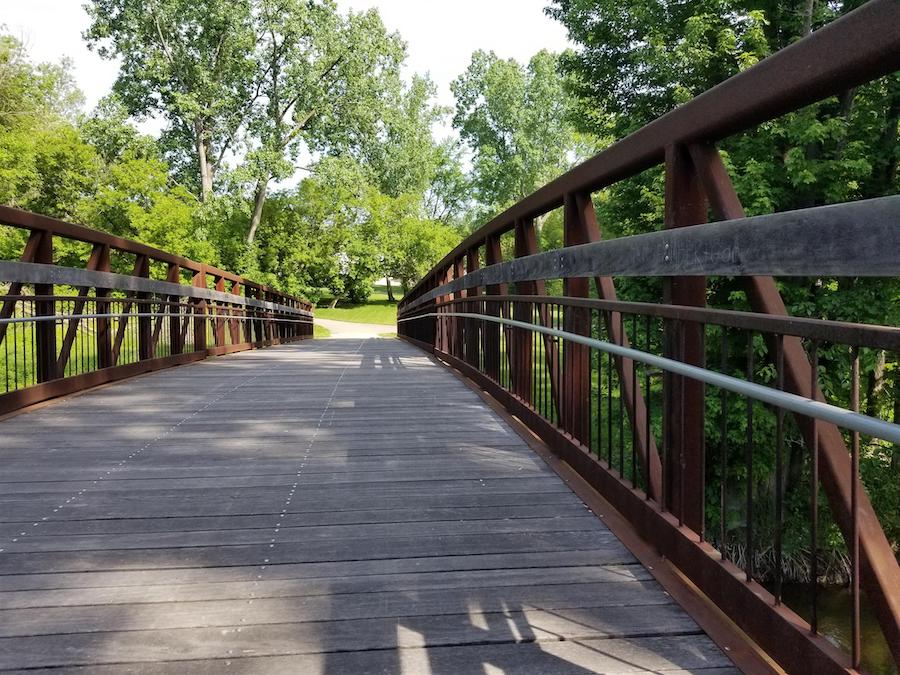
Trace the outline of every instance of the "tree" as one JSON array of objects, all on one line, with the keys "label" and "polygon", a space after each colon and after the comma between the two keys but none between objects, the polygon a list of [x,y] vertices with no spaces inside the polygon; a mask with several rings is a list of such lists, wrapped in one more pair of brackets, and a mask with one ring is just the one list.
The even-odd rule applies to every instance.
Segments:
[{"label": "tree", "polygon": [[65,60],[58,64],[33,64],[22,44],[12,36],[0,34],[0,202],[61,218],[72,218],[79,198],[92,190],[99,165],[95,150],[85,143],[72,124],[83,98],[75,86],[70,72],[71,64]]},{"label": "tree", "polygon": [[256,92],[253,88],[256,64],[254,53],[258,37],[253,24],[253,8],[250,0],[92,0],[85,6],[92,21],[84,36],[89,46],[96,49],[103,58],[120,58],[121,67],[114,89],[133,116],[160,115],[169,123],[165,133],[176,152],[191,155],[198,179],[198,194],[204,202],[212,198],[216,175],[228,154],[239,149],[240,135],[246,124]]},{"label": "tree", "polygon": [[386,96],[395,90],[405,47],[397,35],[388,33],[375,10],[342,16],[333,0],[205,0],[201,2],[185,0],[94,0],[87,6],[93,22],[84,37],[102,56],[123,61],[115,89],[133,115],[160,114],[169,122],[162,144],[170,149],[177,164],[189,155],[199,177],[199,196],[207,203],[216,189],[216,179],[229,159],[237,164],[236,181],[247,184],[254,200],[245,236],[248,245],[254,242],[271,180],[290,179],[300,153],[337,153],[356,150],[376,130]]},{"label": "tree", "polygon": [[168,251],[216,265],[220,263],[220,254],[215,245],[198,225],[195,216],[199,205],[196,197],[186,188],[173,182],[155,139],[141,134],[130,124],[124,106],[114,96],[103,100],[80,125],[79,130],[84,141],[90,145],[100,160],[96,184],[91,192],[82,197],[76,208],[75,219],[117,235],[149,243]]},{"label": "tree", "polygon": [[375,10],[341,17],[333,1],[284,0],[276,7],[266,0],[259,5],[258,17],[260,39],[257,53],[260,99],[253,125],[256,145],[248,156],[248,169],[254,181],[254,206],[247,239],[252,244],[261,217],[269,182],[273,179],[285,179],[294,174],[294,163],[302,150],[336,153],[357,151],[367,138],[375,135],[387,95],[395,91],[399,76],[399,67],[405,56],[405,47],[397,34],[388,34]]},{"label": "tree", "polygon": [[611,122],[616,139],[649,122],[741,69],[747,68],[769,52],[764,29],[765,20],[762,12],[749,10],[741,0],[691,0],[675,3],[658,0],[554,0],[546,12],[566,26],[570,39],[580,47],[561,56],[561,66],[567,74],[566,84],[581,103],[577,120],[583,130],[605,136]]},{"label": "tree", "polygon": [[578,146],[573,128],[568,120],[568,99],[557,70],[557,57],[546,51],[537,52],[525,68],[514,60],[502,60],[492,52],[476,51],[467,70],[450,85],[457,101],[453,124],[473,153],[472,180],[476,199],[488,213],[496,212],[526,196],[545,183],[563,173],[575,160],[574,152]]}]

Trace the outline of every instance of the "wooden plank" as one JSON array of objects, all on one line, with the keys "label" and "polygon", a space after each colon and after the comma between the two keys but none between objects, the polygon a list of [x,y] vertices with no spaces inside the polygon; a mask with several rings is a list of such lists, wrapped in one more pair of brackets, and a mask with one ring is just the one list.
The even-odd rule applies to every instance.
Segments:
[{"label": "wooden plank", "polygon": [[449,646],[474,643],[491,644],[521,641],[523,631],[528,641],[573,640],[601,637],[641,637],[649,635],[698,635],[696,624],[679,609],[671,605],[649,608],[639,607],[557,609],[517,609],[493,613],[477,611],[455,615],[415,616],[399,622],[408,630],[398,631],[398,617],[332,621],[323,623],[281,623],[223,627],[106,632],[100,640],[94,633],[76,633],[7,639],[2,642],[4,667],[14,668],[150,661],[170,659],[173,653],[185,653],[194,658],[226,658],[238,655],[266,655],[316,653],[422,646],[423,637],[427,636],[426,646]]},{"label": "wooden plank", "polygon": [[[96,586],[80,586],[68,589],[8,591],[3,594],[4,609],[90,605],[116,605],[134,603],[161,603],[237,599],[245,599],[252,594],[255,598],[272,598],[322,596],[368,593],[384,593],[390,591],[418,592],[439,589],[496,589],[511,586],[547,586],[558,584],[621,583],[652,580],[651,575],[638,564],[617,566],[545,567],[521,569],[472,570],[452,572],[369,575],[302,580],[289,578],[255,581],[245,580],[190,583],[186,585],[140,584],[114,587]],[[89,583],[88,575],[84,575],[84,583]],[[565,582],[556,582],[561,577]]]},{"label": "wooden plank", "polygon": [[[322,654],[256,657],[225,661],[231,672],[262,672],[271,675],[292,675],[318,672],[341,673],[479,673],[492,666],[501,672],[519,675],[578,674],[600,672],[609,674],[647,672],[677,675],[696,673],[707,675],[739,675],[738,671],[709,639],[692,636],[641,637],[622,639],[581,639],[577,641],[556,641],[445,646],[440,649],[413,647],[375,651],[330,652]],[[128,672],[140,675],[180,675],[187,671],[201,675],[220,675],[223,665],[223,660],[177,661],[170,655],[165,662],[128,664]],[[122,665],[67,669],[67,673],[105,675],[122,673]],[[30,672],[47,673],[52,671],[39,670]]]},{"label": "wooden plank", "polygon": [[[309,543],[326,540],[363,538],[367,537],[390,538],[399,537],[453,536],[467,534],[500,534],[590,531],[598,534],[598,541],[608,538],[608,533],[591,513],[574,518],[486,519],[470,521],[436,521],[380,524],[308,526],[288,526],[283,521],[278,529],[280,543]],[[33,535],[5,547],[7,553],[109,550],[179,548],[202,546],[228,546],[269,543],[273,530],[271,516],[267,527],[247,529],[224,528],[213,530],[180,531],[174,527],[164,532],[128,534],[54,535]]]},{"label": "wooden plank", "polygon": [[[134,631],[221,626],[278,624],[286,620],[295,624],[326,621],[364,620],[391,617],[435,617],[465,613],[475,605],[481,613],[501,614],[509,607],[532,607],[547,611],[577,609],[615,608],[609,615],[617,614],[621,611],[642,608],[641,614],[657,615],[660,626],[659,633],[664,633],[667,619],[672,618],[684,627],[682,612],[672,610],[673,602],[654,580],[618,582],[472,588],[463,593],[456,589],[431,589],[293,596],[289,591],[287,597],[258,597],[254,590],[238,599],[155,602],[135,604],[91,604],[75,606],[0,610],[0,638],[79,633],[106,633],[120,631],[122,615],[129,615],[128,630]],[[627,623],[623,622],[622,631],[637,632]]]}]

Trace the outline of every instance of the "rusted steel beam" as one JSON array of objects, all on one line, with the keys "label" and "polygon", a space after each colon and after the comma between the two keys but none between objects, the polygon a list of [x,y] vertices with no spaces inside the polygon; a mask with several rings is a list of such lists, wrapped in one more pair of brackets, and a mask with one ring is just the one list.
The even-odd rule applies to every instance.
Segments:
[{"label": "rusted steel beam", "polygon": [[[469,322],[466,332],[465,354],[467,362],[474,366],[478,366],[480,361],[479,354],[481,327],[479,322]],[[478,247],[466,251],[466,274],[470,274],[479,268],[480,264]],[[480,287],[475,287],[465,290],[466,305],[470,311],[481,311],[478,306],[480,303],[474,299],[480,296]]]},{"label": "rusted steel beam", "polygon": [[[560,412],[560,391],[558,349],[557,342],[549,336],[542,335],[545,365],[547,369],[550,388],[550,395],[553,407],[558,418]],[[533,255],[539,252],[536,229],[534,220],[518,221],[515,233],[515,254],[517,258]],[[517,294],[540,296],[546,295],[546,280],[523,281],[516,284]],[[551,327],[551,320],[550,313],[546,304],[537,304],[536,309],[538,319],[543,326]],[[528,359],[529,377],[525,380],[530,382],[531,355],[529,342],[529,354]],[[533,321],[526,309],[524,313],[527,318],[518,320]],[[532,402],[530,397],[524,400]]]},{"label": "rusted steel beam", "polygon": [[[74,318],[69,320],[57,360],[56,371],[64,377],[66,367],[77,333],[80,319]],[[105,255],[108,261],[108,247],[101,244],[95,244],[88,259],[86,268],[90,270],[96,270],[103,260]],[[86,304],[89,287],[79,287],[77,291],[78,296],[73,302],[73,308],[71,314],[76,317],[82,313]]]},{"label": "rusted steel beam", "polygon": [[[16,304],[20,300],[14,299],[21,294],[23,284],[19,282],[14,282],[10,284],[9,291],[3,302],[2,308],[0,308],[0,319],[8,319],[12,317],[15,311]],[[35,230],[30,232],[20,259],[23,262],[34,262],[43,233]],[[0,343],[2,343],[7,331],[8,324],[0,324]]]},{"label": "rusted steel beam", "polygon": [[[513,392],[529,405],[532,401],[532,387],[533,355],[532,342],[530,333],[521,329],[513,329],[510,347],[512,351],[512,361],[511,376]],[[515,231],[514,254],[517,258],[538,252],[534,220],[516,222]],[[525,322],[533,322],[532,307],[526,303],[515,303],[513,307],[513,318]],[[524,282],[516,285],[516,293],[536,294],[535,282]]]},{"label": "rusted steel beam", "polygon": [[[863,584],[895,660],[900,662],[900,568],[864,488],[858,484],[859,533]],[[813,425],[808,418],[797,416],[795,420],[809,448],[817,441],[821,480],[834,516],[840,526],[846,540],[850,541],[853,525],[851,505],[852,479],[849,451],[838,427],[821,421]],[[716,148],[709,144],[691,146],[692,154],[715,217],[722,219],[743,218],[744,211],[727,171]],[[825,400],[821,390],[811,391],[812,374],[810,362],[800,340],[795,337],[784,337],[783,342],[786,390],[810,398]],[[755,311],[781,316],[789,315],[773,278],[756,276],[745,279],[749,300]],[[812,438],[815,429],[817,439]]]},{"label": "rusted steel beam", "polygon": [[[485,369],[486,375],[499,382],[500,372],[500,332],[501,328],[497,325],[485,324],[482,328],[482,334]],[[506,284],[495,284],[486,286],[486,314],[494,316],[500,316],[499,298],[507,293]],[[499,236],[491,236],[485,242],[485,262],[488,266],[502,262],[502,256]]]},{"label": "rusted steel beam", "polygon": [[[224,318],[215,318],[214,339],[216,346],[225,346],[225,323]],[[221,293],[225,293],[225,279],[221,276],[215,276],[215,290]],[[216,303],[213,312],[218,315],[223,313],[224,306],[220,303]]]},{"label": "rusted steel beam", "polygon": [[[47,382],[55,379],[60,376],[57,370],[56,347],[57,343],[55,321],[42,321],[35,324],[34,335],[37,364],[37,382]],[[53,265],[53,238],[51,233],[43,232],[38,242],[34,260],[36,264]],[[35,316],[53,316],[55,312],[55,305],[53,301],[35,301]],[[35,294],[49,296],[54,293],[52,284],[36,284],[34,288]]]},{"label": "rusted steel beam", "polygon": [[[244,343],[241,337],[240,319],[232,318],[229,322],[229,326],[232,344],[236,345]],[[240,296],[242,291],[240,282],[236,281],[231,284],[230,292],[236,296]],[[231,305],[231,312],[234,317],[241,315],[242,311],[237,305]]]},{"label": "rusted steel beam", "polygon": [[[199,316],[195,316],[193,323],[194,351],[206,351],[207,347],[207,320],[201,316],[207,314],[207,300],[200,298],[194,304],[194,314]],[[194,273],[192,279],[192,287],[207,289],[206,268],[202,269]]]},{"label": "rusted steel beam", "polygon": [[[454,355],[460,357],[463,355],[463,333],[464,321],[452,318],[449,325],[451,340],[450,346]],[[454,260],[453,271],[453,275],[455,279],[461,279],[465,274],[465,258],[461,257]],[[455,291],[452,297],[454,299],[462,299],[465,295],[465,291]]]},{"label": "rusted steel beam", "polygon": [[[688,378],[667,374],[664,378],[664,404],[669,412],[666,432],[669,436],[665,491],[668,509],[689,527],[702,535],[704,528],[705,482],[705,430],[704,426],[705,388],[703,383]],[[665,177],[665,229],[671,229],[703,223],[707,218],[707,202],[689,154],[683,145],[671,145],[666,148]],[[665,323],[664,355],[698,367],[705,367],[704,327],[700,324],[680,321]],[[706,307],[706,278],[701,276],[664,277],[663,297],[666,304]]]},{"label": "rusted steel beam", "polygon": [[[151,317],[141,315],[138,319],[138,351],[140,360],[148,360],[154,357],[152,338],[152,321]],[[137,276],[148,279],[150,278],[150,260],[147,256],[139,255],[136,259],[136,268],[140,262]],[[151,294],[144,292],[137,293],[137,308],[139,313],[148,313],[152,311],[152,305],[149,301]]]},{"label": "rusted steel beam", "polygon": [[[517,219],[536,217],[563,205],[565,194],[592,192],[663,162],[667,144],[716,141],[792,111],[900,69],[900,4],[895,0],[872,0],[857,9],[680,106],[559,177],[500,214],[461,242],[444,260],[451,259],[474,243],[512,229]],[[407,296],[411,301],[421,293],[422,286],[417,284]]]},{"label": "rusted steel beam", "polygon": [[[112,367],[114,363],[112,352],[112,337],[110,320],[106,317],[97,319],[96,330],[97,367],[101,369]],[[110,289],[105,287],[97,286],[95,292],[97,312],[102,314],[109,313],[111,305],[108,299],[110,295]],[[100,244],[102,251],[96,270],[100,272],[110,272],[110,247],[105,244]]]},{"label": "rusted steel beam", "polygon": [[[590,360],[590,350],[582,345],[567,343],[563,345],[562,395],[561,416],[563,428],[579,441],[587,443],[590,436],[591,365]],[[568,247],[588,243],[590,236],[588,222],[594,215],[594,208],[590,196],[570,194],[565,198],[564,219],[564,245]],[[583,335],[591,335],[591,317],[588,311],[575,307],[566,307],[563,311],[564,330]],[[589,297],[590,280],[586,278],[566,278],[564,282],[564,295],[571,297]]]},{"label": "rusted steel beam", "polygon": [[[170,303],[175,303],[169,305],[169,334],[170,354],[175,355],[183,352],[184,344],[181,333],[180,310],[180,296],[169,295],[168,299]],[[167,281],[171,283],[180,284],[181,266],[175,263],[170,263],[167,272]]]}]

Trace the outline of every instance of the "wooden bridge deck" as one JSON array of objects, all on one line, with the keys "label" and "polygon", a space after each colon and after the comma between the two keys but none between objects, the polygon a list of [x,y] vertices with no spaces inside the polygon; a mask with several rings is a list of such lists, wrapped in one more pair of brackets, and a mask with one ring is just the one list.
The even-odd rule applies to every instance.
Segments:
[{"label": "wooden bridge deck", "polygon": [[0,670],[59,668],[94,672],[289,673],[541,673],[732,671],[734,666],[541,459],[467,387],[416,349],[396,340],[318,340],[314,342],[238,354],[150,375],[71,398],[0,423],[0,549]]}]

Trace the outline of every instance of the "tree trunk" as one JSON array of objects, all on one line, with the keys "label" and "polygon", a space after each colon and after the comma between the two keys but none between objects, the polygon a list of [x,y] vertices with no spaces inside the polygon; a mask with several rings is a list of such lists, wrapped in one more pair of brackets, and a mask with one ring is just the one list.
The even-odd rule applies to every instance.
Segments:
[{"label": "tree trunk", "polygon": [[201,201],[205,203],[209,200],[212,195],[213,183],[213,169],[208,157],[208,140],[205,136],[205,130],[200,120],[195,120],[194,124],[195,134],[195,143],[200,173],[201,185]]},{"label": "tree trunk", "polygon": [[396,302],[392,291],[391,280],[390,276],[386,274],[385,278],[386,282],[386,287],[388,299],[391,302]]},{"label": "tree trunk", "polygon": [[254,202],[254,209],[251,220],[250,227],[247,237],[247,244],[253,244],[257,230],[260,223],[267,190],[268,177],[258,179]]},{"label": "tree trunk", "polygon": [[866,396],[866,414],[871,417],[877,416],[878,406],[878,399],[884,385],[883,380],[886,363],[886,353],[883,351],[879,351],[876,357],[876,361],[873,370],[867,375]]},{"label": "tree trunk", "polygon": [[803,23],[801,37],[804,37],[808,35],[812,32],[812,21],[815,4],[815,0],[806,0],[803,15]]}]

